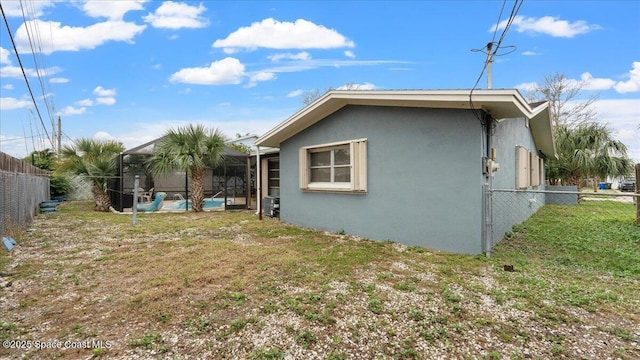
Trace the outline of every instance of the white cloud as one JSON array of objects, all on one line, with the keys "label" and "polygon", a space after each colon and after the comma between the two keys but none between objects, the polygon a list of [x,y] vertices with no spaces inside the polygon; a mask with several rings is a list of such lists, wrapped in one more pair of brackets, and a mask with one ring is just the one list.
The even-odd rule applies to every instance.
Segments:
[{"label": "white cloud", "polygon": [[[22,136],[7,136],[0,134],[0,151],[10,155],[17,158],[24,158],[28,153],[25,146],[24,137]],[[36,137],[35,136],[34,141],[38,141],[38,144],[43,143],[49,140]]]},{"label": "white cloud", "polygon": [[57,115],[61,116],[65,116],[80,115],[86,112],[86,108],[85,107],[75,108],[71,106],[66,106],[66,107],[60,110]]},{"label": "white cloud", "polygon": [[617,92],[621,93],[636,92],[640,91],[640,61],[634,61],[632,65],[632,69],[629,73],[629,80],[625,81],[621,81],[616,84],[614,88]]},{"label": "white cloud", "polygon": [[[53,1],[47,0],[43,0],[41,1],[32,1],[28,2],[29,13],[35,17],[39,17],[43,15],[43,9],[54,6]],[[22,18],[23,14],[20,1],[4,1],[2,5],[6,16],[11,17],[18,17]]]},{"label": "white cloud", "polygon": [[161,6],[156,9],[155,13],[150,13],[144,17],[145,22],[150,23],[153,27],[160,28],[176,29],[185,28],[200,28],[208,26],[208,20],[201,17],[201,14],[207,10],[201,3],[199,6],[192,6],[185,3],[181,3],[170,1],[164,1]]},{"label": "white cloud", "polygon": [[288,98],[297,97],[303,94],[304,91],[302,89],[298,89],[293,91],[292,91],[287,94],[286,97]]},{"label": "white cloud", "polygon": [[209,114],[204,118],[191,118],[187,119],[181,118],[177,119],[173,118],[162,118],[151,123],[147,122],[131,122],[129,127],[115,130],[111,129],[111,134],[124,144],[127,149],[135,147],[158,138],[164,134],[169,129],[187,125],[190,123],[199,123],[211,128],[219,128],[226,135],[234,135],[238,133],[244,134],[248,133],[255,134],[263,134],[278,124],[292,112],[298,108],[282,109],[278,109],[252,108],[242,112],[245,114],[230,120],[230,116],[236,109],[230,102],[223,102],[215,104],[219,110],[214,114]]},{"label": "white cloud", "polygon": [[346,84],[337,88],[336,90],[372,90],[376,89],[376,85],[369,83],[359,84],[349,83],[351,84]]},{"label": "white cloud", "polygon": [[614,132],[615,137],[626,145],[628,149],[628,155],[636,162],[640,162],[640,131],[638,128],[640,121],[640,98],[636,99],[602,99],[594,102],[594,106],[598,114],[600,121],[609,125]]},{"label": "white cloud", "polygon": [[243,80],[245,66],[237,59],[228,57],[214,63],[213,61],[209,67],[184,68],[171,75],[170,80],[172,82],[206,85],[215,85],[238,84]]},{"label": "white cloud", "polygon": [[146,0],[112,1],[106,1],[88,1],[83,4],[82,8],[86,14],[97,19],[103,17],[112,20],[122,20],[124,15],[128,12],[134,10],[142,10],[144,9],[142,5]]},{"label": "white cloud", "polygon": [[522,83],[515,86],[515,88],[525,93],[532,91],[534,91],[538,86],[539,85],[535,82],[525,82],[527,83]]},{"label": "white cloud", "polygon": [[15,88],[13,84],[5,84],[7,85],[3,85],[2,88],[8,90],[13,90]]},{"label": "white cloud", "polygon": [[60,22],[47,22],[36,19],[22,24],[16,32],[15,38],[17,43],[18,51],[22,53],[31,51],[27,32],[27,28],[31,29],[36,28],[43,29],[47,29],[47,35],[48,45],[42,47],[41,51],[45,54],[50,54],[56,51],[77,51],[85,49],[93,49],[109,41],[120,41],[129,43],[133,43],[133,38],[145,29],[147,25],[138,25],[134,23],[117,20],[112,20],[91,25],[87,27],[82,27],[62,26]]},{"label": "white cloud", "polygon": [[539,54],[533,51],[525,51],[521,54],[524,56],[534,56],[539,55]]},{"label": "white cloud", "polygon": [[281,22],[271,18],[267,18],[248,27],[242,27],[237,30],[224,39],[218,39],[211,45],[215,48],[222,48],[227,53],[234,53],[241,49],[250,50],[255,50],[259,48],[284,49],[325,49],[347,47],[355,47],[354,43],[336,31],[303,19],[299,19],[294,22]]},{"label": "white cloud", "polygon": [[40,69],[40,76],[45,77],[47,77],[58,73],[62,71],[61,68],[57,67],[58,66],[55,66],[47,68],[43,69]]},{"label": "white cloud", "polygon": [[638,142],[640,139],[640,132],[636,129],[621,129],[616,131],[614,135],[616,139],[621,141],[626,144],[629,143]]},{"label": "white cloud", "polygon": [[[613,88],[616,83],[614,80],[607,78],[594,78],[590,72],[584,72],[579,80],[577,79],[565,79],[565,85],[570,88],[578,88],[582,90],[589,91],[595,91],[608,90]],[[518,90],[526,92],[534,91],[540,86],[535,82],[528,83],[522,83],[515,86]]]},{"label": "white cloud", "polygon": [[80,106],[92,106],[94,105],[94,101],[90,99],[85,99],[83,100],[82,100],[75,102],[75,105]]},{"label": "white cloud", "polygon": [[[327,67],[358,66],[375,66],[393,64],[411,63],[404,61],[374,60],[366,60],[362,61],[356,60],[341,60],[322,59],[318,60],[311,60],[299,62],[289,62],[282,65],[277,65],[261,70],[264,71],[278,73],[299,72],[318,68]],[[400,69],[396,68],[393,70],[412,70],[410,69]]]},{"label": "white cloud", "polygon": [[296,54],[292,53],[283,53],[271,55],[266,58],[270,59],[273,62],[277,62],[283,59],[296,60],[310,60],[311,56],[308,52],[304,51]]},{"label": "white cloud", "polygon": [[95,103],[98,105],[112,105],[116,103],[116,99],[112,97],[98,97],[97,99],[96,97]]},{"label": "white cloud", "polygon": [[93,138],[97,140],[108,141],[117,140],[116,137],[115,137],[104,131],[99,131],[94,134]]},{"label": "white cloud", "polygon": [[[10,66],[4,66],[0,68],[0,77],[16,77],[23,78],[23,73],[21,68],[17,66],[13,66],[9,65]],[[40,70],[40,76],[44,76],[44,77],[48,76],[53,75],[61,71],[61,69],[57,67],[52,67]],[[34,69],[29,68],[25,68],[24,73],[29,77],[38,77],[38,72]]]},{"label": "white cloud", "polygon": [[11,64],[11,62],[9,58],[9,56],[11,52],[8,50],[1,47],[0,48],[0,64]]},{"label": "white cloud", "polygon": [[[512,26],[516,31],[521,32],[540,33],[556,37],[564,37],[571,38],[577,35],[586,33],[601,28],[599,25],[591,25],[583,20],[579,20],[572,23],[566,20],[561,20],[558,18],[550,16],[545,16],[540,18],[528,17],[517,15],[513,21]],[[504,29],[508,20],[504,20],[490,29],[488,30],[493,33],[496,29],[500,30]]]},{"label": "white cloud", "polygon": [[258,82],[268,81],[276,79],[276,74],[272,72],[268,72],[262,71],[250,75],[250,81],[247,87],[252,87],[256,86]]},{"label": "white cloud", "polygon": [[112,97],[116,95],[116,90],[114,89],[105,89],[101,86],[97,86],[93,91],[93,94],[99,97]]},{"label": "white cloud", "polygon": [[582,89],[587,90],[606,90],[610,89],[614,86],[616,82],[614,80],[605,78],[595,78],[588,72],[586,72],[581,75],[581,80],[578,82],[582,84]]},{"label": "white cloud", "polygon": [[[0,76],[6,78],[22,77],[23,75],[21,68],[16,66],[2,66],[4,67],[0,67]],[[25,69],[25,74],[26,72],[29,76],[29,69]],[[33,75],[37,75],[35,71],[33,71]]]},{"label": "white cloud", "polygon": [[3,110],[12,110],[16,109],[27,108],[34,104],[30,101],[18,99],[11,97],[0,97],[0,109]]},{"label": "white cloud", "polygon": [[353,58],[352,59],[356,57],[354,53],[352,51],[348,50],[347,49],[344,53],[345,56],[349,58]]},{"label": "white cloud", "polygon": [[63,83],[68,83],[70,80],[66,78],[58,77],[54,78],[52,78],[48,81],[51,83],[58,83],[56,84]]},{"label": "white cloud", "polygon": [[272,80],[276,78],[275,74],[271,72],[260,72],[250,76],[251,81],[267,81]]},{"label": "white cloud", "polygon": [[637,127],[640,122],[640,98],[636,99],[601,99],[596,101],[594,105],[600,118],[606,122],[613,125],[617,124],[623,127]]}]

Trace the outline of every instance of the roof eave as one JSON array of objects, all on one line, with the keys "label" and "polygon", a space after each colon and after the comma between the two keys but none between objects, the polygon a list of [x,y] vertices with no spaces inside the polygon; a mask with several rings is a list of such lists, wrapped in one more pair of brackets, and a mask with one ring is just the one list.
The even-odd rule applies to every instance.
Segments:
[{"label": "roof eave", "polygon": [[468,110],[473,109],[485,111],[497,119],[524,117],[531,118],[539,115],[546,105],[540,105],[533,110],[518,91],[514,89],[492,89],[490,90],[439,90],[399,90],[384,91],[360,90],[330,91],[312,103],[302,109],[260,137],[254,142],[258,146],[264,146],[279,147],[282,142],[314,124],[343,107],[349,105],[393,106],[462,109]]},{"label": "roof eave", "polygon": [[548,103],[545,103],[533,109],[530,118],[531,131],[537,148],[542,152],[544,156],[552,158],[557,158],[554,130],[552,122],[551,115]]}]

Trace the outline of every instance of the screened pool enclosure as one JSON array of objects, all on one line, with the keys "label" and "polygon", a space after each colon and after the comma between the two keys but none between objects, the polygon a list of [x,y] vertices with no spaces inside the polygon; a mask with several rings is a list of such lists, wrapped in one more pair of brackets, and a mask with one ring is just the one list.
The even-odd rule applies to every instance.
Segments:
[{"label": "screened pool enclosure", "polygon": [[[191,181],[185,172],[177,171],[164,177],[154,177],[146,165],[146,161],[152,156],[155,146],[161,139],[150,142],[128,150],[120,154],[117,160],[118,166],[118,176],[111,182],[109,192],[113,208],[121,212],[132,207],[134,192],[135,176],[139,176],[139,192],[150,193],[151,199],[157,191],[167,193],[166,201],[177,201],[190,199]],[[224,153],[224,161],[221,166],[207,168],[205,173],[204,190],[205,198],[223,201],[224,209],[245,209],[250,208],[252,188],[250,159],[247,155],[230,147],[226,147]],[[190,210],[190,207],[186,206],[185,210]]]}]

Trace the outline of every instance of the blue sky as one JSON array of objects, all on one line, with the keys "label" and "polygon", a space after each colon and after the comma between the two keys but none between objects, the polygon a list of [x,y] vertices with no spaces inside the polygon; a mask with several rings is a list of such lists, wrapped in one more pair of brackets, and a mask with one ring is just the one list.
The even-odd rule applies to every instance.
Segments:
[{"label": "blue sky", "polygon": [[[247,133],[260,135],[302,108],[304,93],[349,85],[364,89],[472,89],[482,69],[485,55],[471,50],[483,48],[491,40],[497,23],[500,33],[515,0],[506,0],[504,13],[498,18],[504,1],[199,1],[63,1],[1,0],[2,6],[43,121],[37,115],[5,25],[0,30],[0,151],[20,158],[35,149],[51,148],[52,123],[61,116],[64,144],[81,137],[120,140],[128,149],[161,136],[168,129],[196,122],[217,128],[230,137]],[[616,137],[628,146],[632,159],[640,160],[640,1],[524,1],[493,65],[492,88],[518,88],[525,96],[527,87],[555,73],[563,73],[569,80],[584,81],[584,96],[599,95],[595,107],[602,121],[610,125]],[[483,76],[478,88],[487,87]]]}]

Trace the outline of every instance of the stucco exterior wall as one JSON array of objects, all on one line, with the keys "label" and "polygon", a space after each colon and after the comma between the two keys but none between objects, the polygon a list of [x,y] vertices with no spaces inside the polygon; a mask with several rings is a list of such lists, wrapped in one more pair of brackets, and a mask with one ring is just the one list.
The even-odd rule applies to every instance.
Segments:
[{"label": "stucco exterior wall", "polygon": [[529,127],[526,126],[526,122],[524,118],[518,119],[509,119],[496,123],[493,130],[491,147],[496,149],[497,157],[497,161],[501,166],[500,170],[496,172],[492,180],[492,187],[495,189],[516,189],[516,147],[521,146],[536,154],[538,152],[532,135]]},{"label": "stucco exterior wall", "polygon": [[[457,252],[474,254],[482,252],[482,157],[484,153],[482,125],[471,112],[462,110],[355,106],[347,106],[282,143],[280,148],[281,186],[281,219],[286,222],[307,227],[335,232],[341,231],[375,240],[391,240],[406,244]],[[299,147],[367,138],[368,193],[360,194],[304,192],[299,187]]]},{"label": "stucco exterior wall", "polygon": [[[536,154],[538,153],[532,134],[524,118],[510,119],[497,123],[493,132],[491,146],[496,149],[497,161],[500,165],[500,169],[491,180],[491,189],[516,189],[516,147],[521,146]],[[545,194],[541,193],[515,192],[493,192],[492,197],[492,245],[496,244],[503,238],[505,233],[512,230],[513,225],[518,224],[527,219],[545,204]],[[541,185],[527,189],[544,190],[544,180]]]}]

